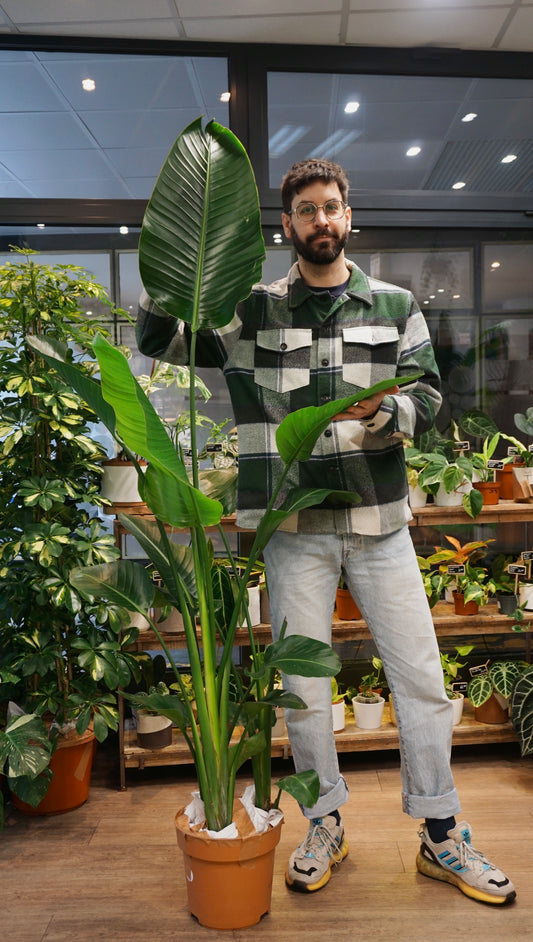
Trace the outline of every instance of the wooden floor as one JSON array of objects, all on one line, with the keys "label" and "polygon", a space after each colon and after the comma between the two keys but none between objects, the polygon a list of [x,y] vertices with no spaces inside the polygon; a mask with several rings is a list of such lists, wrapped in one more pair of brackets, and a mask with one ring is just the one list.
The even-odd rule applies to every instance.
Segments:
[{"label": "wooden floor", "polygon": [[[503,942],[531,938],[533,919],[533,759],[522,760],[514,743],[496,746],[460,747],[454,751],[453,766],[465,818],[472,826],[475,844],[513,878],[519,896],[514,904],[500,908],[475,903],[450,886],[422,877],[416,871],[417,823],[401,812],[397,753],[352,754],[340,759],[352,796],[343,811],[351,851],[326,888],[312,896],[291,893],[285,887],[283,875],[287,857],[305,833],[305,823],[295,803],[288,797],[283,804],[286,818],[276,856],[272,911],[254,928],[227,933],[203,928],[187,914],[182,861],[174,835],[173,816],[196,785],[188,767],[128,771],[126,792],[118,791],[118,765],[113,751],[99,747],[90,798],[84,806],[63,816],[29,817],[8,808],[6,827],[0,838],[0,937],[3,942],[192,942],[229,938],[244,942],[323,942],[327,939],[381,942],[432,942],[437,939],[465,938],[470,942]],[[291,767],[280,760],[275,771],[281,777]]]}]

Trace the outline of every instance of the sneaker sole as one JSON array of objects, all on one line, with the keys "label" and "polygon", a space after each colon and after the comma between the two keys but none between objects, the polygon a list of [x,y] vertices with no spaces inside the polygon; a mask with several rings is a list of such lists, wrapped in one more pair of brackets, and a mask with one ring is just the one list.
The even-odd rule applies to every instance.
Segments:
[{"label": "sneaker sole", "polygon": [[512,902],[516,896],[516,890],[512,891],[505,896],[497,896],[489,894],[480,889],[471,886],[461,879],[459,875],[451,873],[432,861],[428,859],[419,852],[416,859],[416,865],[419,872],[424,875],[433,879],[448,883],[456,887],[467,896],[478,901],[494,905],[503,905]]},{"label": "sneaker sole", "polygon": [[323,876],[315,883],[311,884],[298,880],[291,879],[287,870],[285,876],[286,885],[293,891],[305,893],[316,892],[325,886],[330,881],[332,868],[343,860],[348,855],[349,849],[348,843],[344,837],[339,845],[339,849],[341,856],[341,860],[337,861],[330,859],[329,866]]}]

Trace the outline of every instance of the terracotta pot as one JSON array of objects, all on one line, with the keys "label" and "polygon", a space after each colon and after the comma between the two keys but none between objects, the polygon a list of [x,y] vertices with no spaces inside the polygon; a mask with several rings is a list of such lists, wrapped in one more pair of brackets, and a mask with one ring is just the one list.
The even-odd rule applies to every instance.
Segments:
[{"label": "terracotta pot", "polygon": [[474,716],[476,721],[487,724],[498,725],[507,722],[508,716],[508,708],[503,708],[493,693],[487,702],[480,706],[474,708]]},{"label": "terracotta pot", "polygon": [[483,498],[483,505],[493,505],[498,504],[500,497],[500,483],[496,481],[497,482],[474,482],[473,487],[481,493]]},{"label": "terracotta pot", "polygon": [[89,795],[92,766],[97,742],[91,727],[81,737],[73,730],[60,739],[58,745],[51,759],[50,765],[53,775],[47,794],[35,808],[22,801],[16,795],[12,795],[14,806],[25,813],[33,815],[43,815],[64,813],[80,806],[86,801]]},{"label": "terracotta pot", "polygon": [[260,834],[253,832],[247,836],[228,839],[212,839],[204,832],[190,830],[183,808],[176,814],[175,823],[178,843],[184,855],[185,872],[189,909],[202,925],[217,929],[237,929],[254,925],[270,910],[274,864],[275,849],[280,839],[282,819],[273,827]]},{"label": "terracotta pot", "polygon": [[457,591],[453,593],[455,613],[461,615],[476,615],[479,609],[478,603],[474,601],[470,601],[465,604],[464,601],[464,594]]},{"label": "terracotta pot", "polygon": [[505,500],[513,500],[513,464],[510,463],[505,465],[502,469],[496,470],[496,479],[500,485],[500,499]]},{"label": "terracotta pot", "polygon": [[343,588],[337,588],[336,595],[336,608],[338,618],[342,620],[354,620],[361,619],[362,615],[356,603],[351,596],[349,589]]}]

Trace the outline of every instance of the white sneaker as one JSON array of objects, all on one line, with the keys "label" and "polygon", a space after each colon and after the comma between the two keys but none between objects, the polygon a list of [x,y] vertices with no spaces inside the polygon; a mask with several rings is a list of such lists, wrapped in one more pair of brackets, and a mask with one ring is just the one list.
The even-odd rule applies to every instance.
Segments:
[{"label": "white sneaker", "polygon": [[484,855],[472,846],[470,827],[466,822],[462,822],[448,832],[448,839],[439,843],[432,842],[425,825],[419,831],[421,845],[416,860],[417,870],[426,876],[449,883],[457,887],[466,895],[478,901],[493,904],[503,904],[512,902],[516,896],[515,888],[507,876],[490,862]]},{"label": "white sneaker", "polygon": [[349,849],[348,844],[344,837],[344,830],[341,821],[338,825],[336,818],[330,814],[324,817],[312,819],[305,839],[293,853],[290,858],[286,875],[286,883],[291,889],[303,892],[313,892],[325,886],[331,877],[331,868],[342,861],[347,856]]}]

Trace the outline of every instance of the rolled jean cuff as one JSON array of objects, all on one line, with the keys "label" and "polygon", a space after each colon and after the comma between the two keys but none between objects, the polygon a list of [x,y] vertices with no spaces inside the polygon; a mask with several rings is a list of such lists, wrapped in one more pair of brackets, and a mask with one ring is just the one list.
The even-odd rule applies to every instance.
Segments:
[{"label": "rolled jean cuff", "polygon": [[338,809],[342,805],[348,801],[349,793],[346,781],[341,775],[333,789],[321,796],[313,807],[309,808],[301,806],[304,814],[306,818],[311,819],[319,817],[323,817]]},{"label": "rolled jean cuff", "polygon": [[429,796],[410,795],[403,792],[402,799],[403,811],[414,818],[433,818],[442,819],[454,816],[460,813],[461,807],[456,789],[455,788],[443,796]]}]

